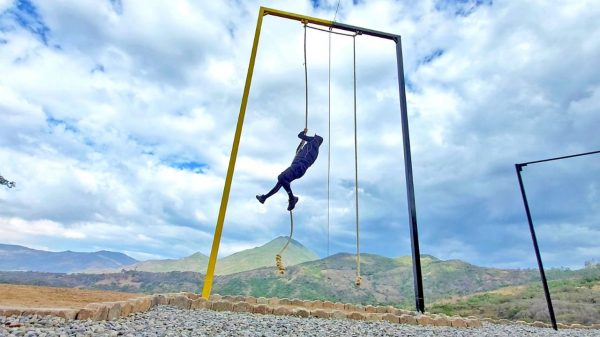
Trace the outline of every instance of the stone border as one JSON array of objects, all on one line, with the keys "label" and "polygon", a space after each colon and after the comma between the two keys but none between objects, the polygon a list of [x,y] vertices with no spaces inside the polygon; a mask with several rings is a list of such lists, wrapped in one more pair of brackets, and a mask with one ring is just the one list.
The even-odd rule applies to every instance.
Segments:
[{"label": "stone border", "polygon": [[[210,300],[206,300],[198,294],[183,292],[150,295],[123,301],[95,303],[91,303],[80,309],[48,308],[0,308],[0,316],[19,316],[24,315],[55,316],[70,320],[113,320],[133,314],[147,311],[158,305],[169,305],[182,309],[191,310],[204,309],[218,311],[226,311],[301,317],[311,317],[331,319],[344,319],[378,321],[387,321],[393,323],[430,326],[443,326],[459,328],[472,328],[481,327],[483,322],[498,324],[520,324],[543,328],[551,328],[550,324],[537,321],[532,323],[522,321],[496,320],[487,318],[481,319],[473,316],[463,317],[429,313],[421,314],[396,308],[392,306],[365,306],[346,303],[335,303],[330,301],[272,298],[245,296],[230,296],[212,295]],[[600,329],[600,324],[595,324],[588,326],[577,324],[566,325],[559,323],[558,328],[563,329]]]}]

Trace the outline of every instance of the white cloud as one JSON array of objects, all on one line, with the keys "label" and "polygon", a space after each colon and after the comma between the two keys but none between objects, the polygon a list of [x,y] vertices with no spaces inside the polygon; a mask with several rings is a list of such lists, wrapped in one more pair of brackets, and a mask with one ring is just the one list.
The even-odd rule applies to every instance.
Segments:
[{"label": "white cloud", "polygon": [[2,12],[7,9],[12,5],[13,1],[14,0],[0,0],[0,12]]},{"label": "white cloud", "polygon": [[29,222],[19,218],[0,218],[0,229],[4,242],[8,242],[16,244],[28,245],[31,238],[40,237],[47,239],[60,239],[64,238],[71,239],[83,239],[87,236],[79,231],[67,228],[63,225],[59,223],[47,220],[39,220]]}]

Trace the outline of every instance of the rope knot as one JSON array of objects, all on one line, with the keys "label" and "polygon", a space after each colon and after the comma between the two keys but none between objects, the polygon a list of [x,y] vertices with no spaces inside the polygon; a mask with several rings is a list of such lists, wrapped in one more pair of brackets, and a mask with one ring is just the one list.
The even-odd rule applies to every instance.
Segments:
[{"label": "rope knot", "polygon": [[284,274],[286,269],[282,261],[282,258],[280,254],[277,254],[275,257],[276,265],[279,274]]}]

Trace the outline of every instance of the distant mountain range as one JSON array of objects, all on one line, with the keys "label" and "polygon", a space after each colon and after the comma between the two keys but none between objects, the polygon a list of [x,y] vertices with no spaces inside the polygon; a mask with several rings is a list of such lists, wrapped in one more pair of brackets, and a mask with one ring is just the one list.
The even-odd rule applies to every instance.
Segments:
[{"label": "distant mountain range", "polygon": [[[58,253],[31,249],[23,246],[7,245],[0,244],[0,270],[9,271],[31,271],[65,273],[83,272],[88,273],[119,273],[122,269],[152,272],[190,271],[197,272],[205,272],[208,264],[208,257],[199,252],[180,259],[173,259],[138,261],[122,253],[103,251],[92,253],[62,252]],[[216,275],[227,275],[273,265],[275,264],[275,256],[287,242],[288,237],[279,237],[264,245],[238,252],[218,260],[215,272]],[[300,263],[320,259],[316,254],[295,240],[292,240],[282,256],[286,266],[292,266]]]},{"label": "distant mountain range", "polygon": [[0,270],[11,271],[33,271],[65,273],[81,271],[87,269],[117,268],[133,264],[139,262],[125,254],[109,251],[101,251],[89,253],[84,253],[68,251],[60,252],[53,252],[38,250],[16,245],[0,244]]},{"label": "distant mountain range", "polygon": [[[290,267],[287,252],[282,256],[289,267],[283,276],[276,273],[274,255],[284,244],[286,238],[279,238],[265,245],[232,255],[219,261],[224,265],[214,280],[213,293],[287,298],[318,299],[349,303],[376,304],[388,304],[407,309],[414,309],[412,266],[411,257],[389,258],[371,254],[361,254],[361,274],[363,281],[360,287],[355,287],[356,265],[355,256],[351,254],[338,254],[322,259],[308,261]],[[547,313],[537,270],[520,270],[479,267],[459,260],[442,260],[424,254],[421,259],[426,303],[430,311],[450,314],[479,315],[511,319],[544,320]],[[202,290],[204,275],[197,272],[145,272],[138,269],[116,273],[96,274],[83,273],[69,274],[30,272],[0,272],[0,283],[26,284],[69,287],[91,288],[122,291],[151,293],[189,291],[198,293]],[[600,299],[600,266],[591,264],[582,270],[554,269],[546,270],[551,289],[555,295],[555,307],[561,309],[557,314],[562,322],[585,323],[600,321],[600,311],[596,310]],[[237,262],[240,270],[262,264],[269,266],[234,273],[230,271]],[[299,243],[293,242],[289,252],[307,252]],[[158,261],[153,266],[178,266],[174,261]],[[194,263],[193,256],[177,261]],[[309,255],[303,258],[313,258]]]}]

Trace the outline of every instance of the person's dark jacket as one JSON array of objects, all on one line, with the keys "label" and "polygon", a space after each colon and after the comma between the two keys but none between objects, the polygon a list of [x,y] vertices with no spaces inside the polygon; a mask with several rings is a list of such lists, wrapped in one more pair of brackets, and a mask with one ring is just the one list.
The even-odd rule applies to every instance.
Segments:
[{"label": "person's dark jacket", "polygon": [[292,166],[297,165],[301,166],[305,170],[313,164],[317,158],[319,153],[319,148],[323,141],[322,137],[318,135],[312,136],[307,136],[303,131],[298,134],[298,137],[307,142],[299,150],[293,160]]}]

